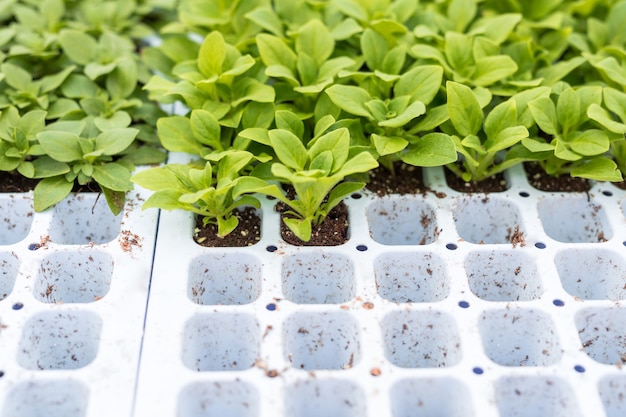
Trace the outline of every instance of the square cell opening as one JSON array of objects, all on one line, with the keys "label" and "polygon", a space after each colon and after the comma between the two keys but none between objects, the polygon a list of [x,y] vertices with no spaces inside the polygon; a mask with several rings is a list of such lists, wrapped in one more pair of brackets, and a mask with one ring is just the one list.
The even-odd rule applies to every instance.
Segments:
[{"label": "square cell opening", "polygon": [[621,300],[626,299],[626,263],[622,255],[609,250],[601,250],[569,249],[556,254],[555,262],[562,285],[567,292],[574,296],[584,300]]},{"label": "square cell opening", "polygon": [[576,316],[576,324],[583,349],[592,359],[600,363],[610,365],[619,365],[626,364],[626,309],[622,308],[590,308],[580,311]]},{"label": "square cell opening", "polygon": [[82,194],[71,195],[54,206],[49,232],[51,241],[58,244],[65,245],[97,244],[107,243],[115,239],[120,233],[123,212],[116,216],[111,213],[105,198],[93,193],[80,193]]},{"label": "square cell opening", "polygon": [[378,199],[367,207],[366,216],[372,240],[385,245],[425,245],[433,243],[437,239],[439,232],[435,211],[430,204],[417,198],[403,197],[391,197]]},{"label": "square cell opening", "polygon": [[24,326],[18,350],[17,361],[21,367],[31,370],[59,370],[76,369],[84,367],[91,363],[97,356],[100,341],[102,326],[102,320],[98,315],[85,311],[75,311],[71,312],[42,312],[31,317]]},{"label": "square cell opening", "polygon": [[260,334],[259,325],[253,315],[232,313],[199,314],[193,317],[185,324],[182,343],[182,361],[187,368],[198,372],[217,371],[237,371],[249,369],[253,366],[258,356],[260,341]]},{"label": "square cell opening", "polygon": [[495,389],[496,404],[501,417],[582,417],[575,395],[569,385],[561,379],[553,377],[537,377],[526,376],[522,377],[505,377],[496,382]]},{"label": "square cell opening", "polygon": [[476,252],[469,253],[464,262],[470,289],[478,297],[487,301],[530,301],[540,298],[543,292],[543,286],[533,258],[524,253],[512,250]]},{"label": "square cell opening", "polygon": [[0,301],[6,298],[12,291],[14,287],[16,279],[18,275],[20,263],[15,253],[0,251]]},{"label": "square cell opening", "polygon": [[105,252],[90,250],[83,251],[67,251],[54,252],[44,258],[41,262],[38,274],[33,287],[33,293],[36,299],[45,303],[88,303],[100,300],[109,292],[114,268],[114,263],[111,255]]},{"label": "square cell opening", "polygon": [[612,231],[609,225],[605,212],[602,207],[588,200],[587,196],[555,196],[541,198],[538,203],[538,211],[545,233],[551,238],[557,241],[567,243],[600,243],[612,238]]},{"label": "square cell opening", "polygon": [[394,365],[405,368],[435,368],[452,366],[458,364],[462,357],[460,338],[455,320],[447,314],[437,311],[398,311],[387,314],[380,323],[384,340],[385,357]]},{"label": "square cell opening", "polygon": [[378,292],[381,297],[396,303],[419,303],[436,302],[444,300],[450,294],[450,280],[444,263],[441,258],[433,253],[423,252],[393,252],[379,255],[374,262],[374,270]]},{"label": "square cell opening", "polygon": [[306,370],[320,370],[327,369],[331,370],[350,369],[360,361],[361,354],[360,349],[360,331],[356,319],[347,312],[326,312],[322,313],[308,312],[295,313],[286,319],[283,329],[284,351],[286,358],[294,368]]},{"label": "square cell opening", "polygon": [[31,199],[20,196],[0,196],[0,245],[9,245],[17,243],[26,238],[30,231],[33,220],[34,211]]},{"label": "square cell opening", "polygon": [[300,253],[284,257],[281,268],[282,284],[282,292],[288,300],[301,304],[339,304],[353,299],[355,295],[355,278],[354,267],[351,260],[346,256],[338,253],[317,252],[313,253]]},{"label": "square cell opening", "polygon": [[500,365],[513,367],[542,366],[549,366],[559,361],[562,355],[562,351],[552,321],[548,315],[542,312],[528,309],[514,309],[505,309],[487,310],[479,317],[479,328],[485,353],[491,360]]},{"label": "square cell opening", "polygon": [[236,381],[198,382],[186,386],[181,392],[178,398],[178,417],[227,417],[231,416],[244,417],[255,417],[259,416],[260,399],[257,390],[249,384],[238,380]]},{"label": "square cell opening", "polygon": [[5,403],[2,409],[2,417],[85,417],[87,412],[89,397],[89,388],[82,383],[72,380],[47,380],[43,381],[36,381],[22,382],[13,387],[7,395]]},{"label": "square cell opening", "polygon": [[323,416],[342,417],[362,417],[367,415],[366,399],[362,389],[351,381],[338,379],[310,379],[297,382],[287,387],[285,395],[285,416],[296,417],[319,417]]},{"label": "square cell opening", "polygon": [[478,244],[501,244],[510,243],[514,245],[522,245],[524,241],[524,229],[518,207],[510,201],[494,197],[462,197],[457,199],[454,210],[454,219],[457,231],[460,237],[468,242]]},{"label": "square cell opening", "polygon": [[205,305],[239,305],[248,304],[256,300],[260,296],[262,279],[261,272],[262,267],[259,259],[248,254],[230,253],[226,254],[203,255],[194,259],[190,264],[187,292],[188,297],[195,303]]},{"label": "square cell opening", "polygon": [[452,378],[440,378],[404,379],[397,382],[391,387],[390,394],[392,417],[434,416],[441,417],[476,417],[471,396],[466,386],[462,383]]},{"label": "square cell opening", "polygon": [[626,415],[626,376],[607,376],[600,381],[598,387],[600,396],[606,413],[606,417],[622,417]]}]

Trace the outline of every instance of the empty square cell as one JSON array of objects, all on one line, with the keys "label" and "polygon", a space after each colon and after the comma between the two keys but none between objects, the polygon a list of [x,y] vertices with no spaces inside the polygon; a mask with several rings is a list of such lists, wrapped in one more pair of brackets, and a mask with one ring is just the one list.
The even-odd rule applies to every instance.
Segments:
[{"label": "empty square cell", "polygon": [[454,211],[454,220],[459,236],[466,241],[477,244],[482,243],[487,244],[522,243],[524,232],[518,207],[510,201],[494,197],[463,197],[456,200]]},{"label": "empty square cell", "polygon": [[602,250],[568,249],[557,254],[555,258],[556,266],[564,289],[573,296],[586,300],[619,300],[626,299],[626,263],[622,255],[609,250]]},{"label": "empty square cell", "polygon": [[406,303],[413,302],[418,303],[435,302],[443,300],[450,294],[450,280],[444,263],[441,258],[433,253],[425,252],[392,252],[383,254],[377,257],[374,263],[374,270],[378,292],[381,297],[397,303]]},{"label": "empty square cell", "polygon": [[20,262],[19,261],[16,254],[12,252],[8,252],[0,251],[0,301],[6,298],[12,291],[18,274]]},{"label": "empty square cell", "polygon": [[500,417],[582,417],[575,395],[569,385],[564,381],[558,378],[552,377],[528,376],[506,377],[497,381],[495,387],[495,395],[497,407],[500,413]]},{"label": "empty square cell", "polygon": [[338,253],[320,252],[313,253],[300,253],[283,257],[281,273],[282,277],[282,287],[283,293],[288,300],[302,304],[335,304],[350,301],[355,295],[355,278],[354,267],[351,260],[346,256]]},{"label": "empty square cell", "polygon": [[479,317],[479,327],[484,350],[488,357],[497,364],[508,366],[547,366],[558,362],[562,355],[562,351],[552,321],[548,315],[542,312],[528,309],[512,309],[487,310]]},{"label": "empty square cell", "polygon": [[103,244],[114,240],[120,232],[123,213],[115,216],[110,211],[105,198],[93,193],[80,193],[82,194],[71,195],[54,206],[52,220],[50,226],[50,240],[58,244],[73,245],[88,244],[92,242],[96,244]]},{"label": "empty square cell", "polygon": [[89,388],[82,383],[72,380],[49,380],[22,382],[14,386],[7,395],[1,415],[3,417],[83,417],[87,415],[89,396]]},{"label": "empty square cell", "polygon": [[258,355],[260,342],[260,333],[259,326],[254,316],[249,314],[227,313],[217,313],[200,314],[191,318],[185,325],[182,343],[182,358],[184,365],[190,369],[201,372],[210,371],[233,371],[249,369],[253,366]]},{"label": "empty square cell", "polygon": [[379,199],[368,206],[366,215],[371,237],[379,243],[387,245],[424,245],[432,243],[436,240],[439,233],[434,209],[430,204],[417,198],[403,196]]},{"label": "empty square cell", "polygon": [[599,383],[599,393],[606,413],[606,417],[622,417],[626,416],[626,376],[621,375],[617,376],[608,376],[602,379]]},{"label": "empty square cell", "polygon": [[600,363],[611,365],[621,365],[626,363],[626,309],[620,308],[590,308],[580,311],[576,316],[576,324],[583,349],[591,358]]},{"label": "empty square cell", "polygon": [[367,415],[366,399],[362,389],[352,381],[337,379],[307,379],[295,383],[287,387],[285,394],[285,416],[296,417],[320,417],[324,416],[341,417],[362,417]]},{"label": "empty square cell", "polygon": [[489,301],[527,301],[538,299],[544,291],[534,260],[525,253],[513,250],[471,252],[465,259],[465,268],[470,288],[477,297]]},{"label": "empty square cell", "polygon": [[330,369],[349,369],[358,363],[360,359],[360,331],[357,321],[347,311],[318,313],[314,312],[303,312],[295,313],[286,319],[283,329],[284,346],[286,359],[290,361],[295,368],[307,370]]},{"label": "empty square cell", "polygon": [[178,408],[177,417],[228,417],[232,416],[243,417],[254,417],[259,416],[259,405],[260,401],[258,392],[252,385],[239,380],[234,381],[200,382],[191,384],[185,387],[181,392],[178,398]]},{"label": "empty square cell", "polygon": [[440,378],[406,379],[398,381],[391,387],[390,396],[392,413],[392,417],[425,417],[429,416],[446,417],[476,417],[471,396],[465,384],[452,378],[445,377]]},{"label": "empty square cell", "polygon": [[206,305],[241,305],[250,303],[256,300],[261,292],[261,263],[258,258],[247,254],[215,254],[199,256],[192,261],[189,269],[188,296],[194,303]]},{"label": "empty square cell", "polygon": [[45,370],[76,369],[81,368],[89,364],[96,358],[99,346],[102,327],[102,321],[98,315],[85,311],[74,311],[70,312],[45,312],[37,314],[30,318],[24,326],[19,344],[17,359],[18,364],[24,368],[32,370]]},{"label": "empty square cell", "polygon": [[462,356],[461,351],[461,342],[455,320],[447,314],[442,312],[429,310],[430,311],[399,311],[390,313],[385,316],[381,323],[384,345],[385,355],[390,362],[397,366],[405,368],[431,368],[452,366],[460,362]]},{"label": "empty square cell", "polygon": [[31,199],[20,196],[0,196],[0,245],[8,245],[17,243],[26,238],[31,228],[34,213]]},{"label": "empty square cell", "polygon": [[36,299],[45,303],[88,303],[100,300],[108,293],[113,275],[114,264],[111,255],[106,252],[91,250],[65,251],[53,252],[42,259],[37,277],[33,286],[33,293]]},{"label": "empty square cell", "polygon": [[604,242],[612,237],[612,231],[609,225],[604,211],[601,206],[589,201],[587,196],[554,196],[540,198],[538,202],[538,211],[545,233],[551,238],[558,241],[568,243],[593,243]]}]

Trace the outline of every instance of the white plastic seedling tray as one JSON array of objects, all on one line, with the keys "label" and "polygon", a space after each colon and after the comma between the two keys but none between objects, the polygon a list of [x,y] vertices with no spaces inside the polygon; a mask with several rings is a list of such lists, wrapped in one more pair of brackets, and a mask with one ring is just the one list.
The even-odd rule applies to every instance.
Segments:
[{"label": "white plastic seedling tray", "polygon": [[425,183],[434,191],[415,196],[375,197],[365,192],[349,197],[350,240],[338,247],[296,247],[281,241],[275,203],[263,198],[261,241],[249,248],[204,248],[192,241],[193,219],[187,212],[163,212],[161,216],[138,384],[135,416],[220,417],[392,417],[427,416],[450,417],[540,416],[561,417],[623,417],[626,413],[626,311],[622,303],[626,296],[626,193],[609,184],[596,184],[588,194],[544,193],[530,188],[521,169],[508,172],[509,190],[500,193],[467,195],[446,188],[442,168],[425,170]]},{"label": "white plastic seedling tray", "polygon": [[0,333],[0,417],[78,417],[131,416],[133,405],[148,290],[157,226],[158,211],[141,211],[141,205],[146,196],[145,191],[136,190],[128,194],[125,210],[118,217],[111,214],[103,197],[93,193],[72,195],[53,208],[41,213],[35,213],[32,206],[32,193],[0,195]]}]

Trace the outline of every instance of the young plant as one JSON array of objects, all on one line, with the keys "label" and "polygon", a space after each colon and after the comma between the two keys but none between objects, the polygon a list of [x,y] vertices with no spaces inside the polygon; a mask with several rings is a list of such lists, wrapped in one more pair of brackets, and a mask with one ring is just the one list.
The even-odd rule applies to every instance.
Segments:
[{"label": "young plant", "polygon": [[539,129],[538,135],[523,142],[524,146],[532,152],[543,155],[539,161],[547,174],[556,176],[564,174],[603,181],[621,181],[622,177],[614,161],[606,155],[610,148],[611,139],[606,130],[595,128],[587,115],[589,110],[593,113],[602,102],[603,89],[599,86],[585,86],[575,89],[564,83],[559,83],[553,87],[553,98],[543,97],[535,99],[528,104],[532,115]]},{"label": "young plant", "polygon": [[188,164],[171,164],[138,172],[132,177],[132,181],[143,187],[155,191],[144,203],[143,209],[154,208],[169,210],[182,209],[202,216],[203,225],[216,224],[218,228],[218,236],[224,237],[236,229],[240,221],[234,214],[235,210],[244,206],[260,207],[260,201],[247,193],[264,192],[271,194],[279,193],[277,186],[255,177],[250,177],[243,174],[256,159],[251,153],[243,151],[229,151],[213,155],[215,163],[198,161]]},{"label": "young plant", "polygon": [[[131,128],[114,128],[101,131],[96,125],[80,121],[55,122],[47,126],[45,130],[36,135],[42,151],[50,158],[39,160],[35,167],[34,178],[43,178],[37,185],[34,191],[34,207],[36,211],[41,211],[59,202],[70,193],[75,184],[83,186],[93,181],[99,185],[107,201],[109,207],[114,214],[120,213],[125,204],[125,193],[133,188],[130,178],[133,167],[130,163],[114,158],[128,148],[138,134],[138,130]],[[59,164],[66,168],[64,173],[58,173]]]},{"label": "young plant", "polygon": [[321,224],[331,210],[347,196],[361,189],[365,184],[361,182],[341,182],[349,175],[366,172],[379,165],[368,151],[351,148],[349,130],[344,127],[335,129],[335,120],[331,115],[319,120],[315,128],[314,136],[305,146],[299,135],[302,131],[302,125],[296,122],[291,129],[287,127],[268,130],[254,129],[250,131],[242,131],[243,135],[269,146],[274,150],[277,161],[270,164],[271,175],[280,181],[293,187],[296,199],[291,200],[282,192],[275,190],[265,190],[261,191],[278,199],[290,208],[284,215],[283,221],[298,238],[306,242],[310,240],[313,226]]},{"label": "young plant", "polygon": [[441,127],[451,134],[456,146],[457,152],[462,155],[461,163],[462,168],[454,164],[449,164],[448,168],[466,182],[479,182],[503,171],[519,161],[501,154],[505,153],[529,135],[528,129],[518,122],[517,102],[513,98],[495,106],[485,117],[482,108],[487,106],[491,100],[491,96],[480,97],[467,86],[449,80],[446,85],[447,89],[447,106],[451,123]]},{"label": "young plant", "polygon": [[603,107],[595,103],[587,109],[587,115],[605,130],[611,141],[611,147],[610,152],[618,166],[622,174],[626,174],[626,94],[610,87],[603,88]]}]

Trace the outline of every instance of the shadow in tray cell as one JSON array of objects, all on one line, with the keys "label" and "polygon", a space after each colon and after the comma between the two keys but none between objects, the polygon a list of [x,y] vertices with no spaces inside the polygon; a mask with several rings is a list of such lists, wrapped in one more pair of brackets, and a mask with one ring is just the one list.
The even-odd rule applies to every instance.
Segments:
[{"label": "shadow in tray cell", "polygon": [[626,309],[616,307],[614,308],[588,308],[581,311],[576,315],[576,324],[583,349],[591,358],[600,363],[610,365],[616,365],[621,366],[626,363]]},{"label": "shadow in tray cell", "polygon": [[401,197],[391,197],[375,200],[367,209],[366,215],[372,239],[384,245],[426,245],[432,243],[437,239],[439,232],[435,212],[431,205],[415,198]]},{"label": "shadow in tray cell", "polygon": [[599,384],[599,393],[606,413],[606,417],[622,417],[626,416],[626,376],[620,375],[615,375],[613,376],[607,376],[602,379]]},{"label": "shadow in tray cell", "polygon": [[11,197],[7,196],[0,196],[0,245],[9,245],[17,243],[26,238],[30,230],[33,220],[34,212],[31,200],[22,197],[16,196]]},{"label": "shadow in tray cell", "polygon": [[22,382],[14,386],[7,395],[1,416],[8,417],[83,417],[87,414],[89,395],[89,389],[83,383],[72,380],[46,380],[44,381],[36,381]]},{"label": "shadow in tray cell", "polygon": [[570,294],[583,300],[621,300],[626,299],[626,263],[621,255],[610,250],[586,249],[569,249],[556,254],[555,263],[564,289]]},{"label": "shadow in tray cell", "polygon": [[251,303],[257,299],[261,292],[261,263],[259,259],[250,255],[237,253],[239,254],[220,254],[199,256],[192,261],[189,271],[189,275],[187,295],[195,303],[205,305],[241,305]]},{"label": "shadow in tray cell", "polygon": [[556,197],[545,197],[538,200],[538,211],[545,233],[553,239],[565,243],[602,243],[612,238],[612,233],[605,212],[599,204],[595,204],[585,196],[560,196]]},{"label": "shadow in tray cell", "polygon": [[19,344],[17,359],[18,364],[24,368],[32,370],[48,370],[77,369],[88,365],[96,358],[99,346],[102,326],[102,319],[94,313],[84,311],[64,312],[53,312],[49,311],[36,314],[29,319],[24,326]]},{"label": "shadow in tray cell", "polygon": [[54,252],[44,258],[41,262],[38,275],[33,286],[33,293],[36,299],[45,303],[88,303],[100,300],[109,292],[113,273],[114,261],[109,253],[90,250],[69,252],[64,251]]},{"label": "shadow in tray cell", "polygon": [[227,417],[231,416],[244,417],[255,417],[259,416],[259,407],[260,399],[257,390],[249,384],[240,380],[232,381],[201,382],[193,383],[185,387],[180,393],[178,399],[178,417]]},{"label": "shadow in tray cell", "polygon": [[422,303],[443,301],[450,293],[450,280],[443,260],[434,253],[424,252],[393,252],[379,255],[374,262],[374,269],[378,291],[381,297],[396,303]]},{"label": "shadow in tray cell", "polygon": [[20,263],[15,253],[11,252],[0,252],[0,302],[4,299],[12,292],[19,270]]},{"label": "shadow in tray cell", "polygon": [[259,326],[254,316],[249,314],[227,313],[213,313],[209,314],[199,314],[190,319],[185,325],[182,343],[182,359],[185,366],[190,369],[201,372],[214,371],[229,371],[246,370],[253,366],[258,356],[260,343],[260,333]]},{"label": "shadow in tray cell", "polygon": [[521,224],[521,217],[518,207],[513,203],[504,199],[484,196],[486,197],[464,197],[457,199],[454,210],[454,220],[459,236],[466,241],[477,244],[501,244],[510,243],[514,245],[524,245],[524,230]]}]

